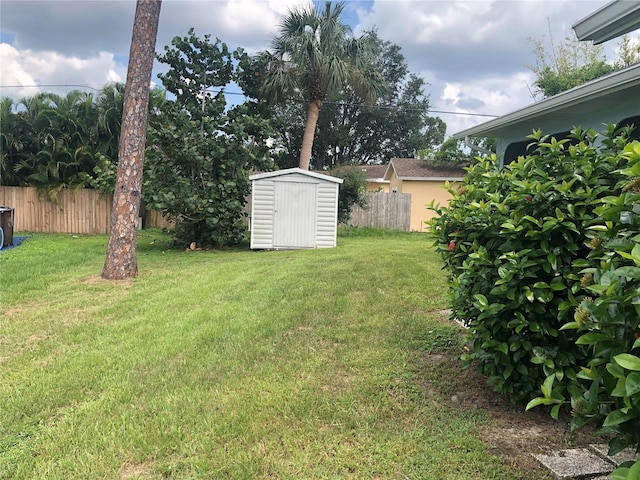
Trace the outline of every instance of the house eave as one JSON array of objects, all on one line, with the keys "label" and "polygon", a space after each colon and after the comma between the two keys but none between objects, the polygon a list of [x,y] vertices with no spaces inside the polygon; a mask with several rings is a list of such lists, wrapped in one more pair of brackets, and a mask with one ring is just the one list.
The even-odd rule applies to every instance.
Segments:
[{"label": "house eave", "polygon": [[640,28],[640,2],[632,1],[624,1],[614,0],[587,16],[575,23],[572,27],[575,32],[578,39],[582,41],[587,40],[592,40],[596,45],[620,36]]},{"label": "house eave", "polygon": [[598,99],[625,89],[640,85],[640,63],[592,81],[497,118],[453,134],[453,138],[460,139],[467,137],[498,137],[514,125],[530,120],[539,116],[551,114],[561,111],[570,109],[578,105]]}]

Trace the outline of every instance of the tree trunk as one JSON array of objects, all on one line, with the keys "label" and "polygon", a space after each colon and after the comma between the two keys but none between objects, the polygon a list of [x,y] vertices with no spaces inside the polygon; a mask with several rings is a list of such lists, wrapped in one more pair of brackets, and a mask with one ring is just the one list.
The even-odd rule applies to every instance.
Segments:
[{"label": "tree trunk", "polygon": [[161,0],[137,0],[125,90],[123,114],[118,157],[119,157],[107,253],[102,275],[105,279],[123,279],[138,276],[136,252],[138,220],[139,214],[148,111],[149,93],[152,68],[155,57],[155,48],[161,4]]},{"label": "tree trunk", "polygon": [[309,105],[306,122],[302,143],[299,162],[299,168],[305,170],[309,170],[310,161],[311,157],[315,131],[319,114],[322,104],[321,100],[312,100]]}]

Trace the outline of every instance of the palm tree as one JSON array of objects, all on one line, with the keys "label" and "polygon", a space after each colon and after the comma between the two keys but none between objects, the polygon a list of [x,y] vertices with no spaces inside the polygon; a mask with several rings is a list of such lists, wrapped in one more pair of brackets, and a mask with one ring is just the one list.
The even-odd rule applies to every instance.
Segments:
[{"label": "palm tree", "polygon": [[350,27],[341,21],[340,17],[344,9],[345,3],[333,4],[328,0],[322,10],[317,10],[311,5],[306,8],[295,8],[290,10],[279,27],[279,34],[272,42],[272,52],[264,51],[259,54],[259,59],[266,67],[262,89],[263,94],[272,104],[298,99],[302,96],[308,104],[307,114],[299,161],[300,168],[307,170],[309,166],[317,120],[324,101],[333,94],[337,94],[345,86],[350,86],[367,104],[371,104],[385,90],[386,84],[372,61],[377,44],[374,37],[369,33],[355,39],[352,35]]},{"label": "palm tree", "polygon": [[16,176],[14,168],[21,157],[23,149],[24,127],[21,116],[14,111],[15,105],[13,100],[9,97],[1,97],[0,102],[0,185],[17,185],[19,180]]}]

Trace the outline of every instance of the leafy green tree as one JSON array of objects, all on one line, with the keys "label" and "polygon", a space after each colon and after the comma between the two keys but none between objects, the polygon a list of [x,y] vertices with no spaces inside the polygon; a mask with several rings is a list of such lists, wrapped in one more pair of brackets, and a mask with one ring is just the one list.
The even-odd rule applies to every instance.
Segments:
[{"label": "leafy green tree", "polygon": [[[524,403],[534,397],[547,377],[555,375],[558,395],[575,385],[589,351],[581,344],[575,345],[579,335],[563,326],[581,301],[580,260],[585,258],[589,250],[585,244],[597,217],[596,208],[617,190],[626,161],[620,154],[626,140],[618,136],[613,125],[601,136],[591,130],[573,129],[570,138],[559,140],[536,131],[532,134],[533,152],[501,168],[496,156],[474,159],[462,184],[449,190],[453,197],[447,207],[434,207],[438,215],[430,224],[438,240],[438,248],[449,274],[453,315],[468,325],[473,333],[473,352],[466,357],[469,362],[474,361],[496,390]],[[558,415],[561,404],[554,401],[546,404],[554,406],[553,414]]]},{"label": "leafy green tree", "polygon": [[255,110],[255,101],[239,105],[228,111],[223,88],[235,80],[249,91],[255,86],[251,79],[252,66],[243,50],[230,51],[226,45],[218,39],[212,43],[209,34],[199,39],[191,28],[186,37],[175,37],[158,60],[170,66],[168,72],[159,76],[166,90],[175,96],[176,100],[165,104],[163,114],[157,123],[151,127],[144,186],[144,197],[148,206],[175,220],[174,238],[177,243],[184,246],[194,242],[201,247],[215,247],[237,243],[243,239],[246,230],[242,221],[242,210],[249,192],[248,169],[255,167],[266,168],[271,167],[267,156],[266,137],[269,133],[266,122]]},{"label": "leafy green tree", "polygon": [[345,224],[349,222],[352,206],[358,205],[364,208],[367,206],[366,189],[367,175],[362,169],[356,166],[343,166],[332,169],[329,173],[333,176],[344,179],[343,183],[339,186],[338,209],[338,222]]},{"label": "leafy green tree", "polygon": [[615,63],[617,68],[624,68],[640,63],[640,38],[638,38],[636,42],[632,42],[631,38],[627,35],[624,35],[621,40],[620,44],[618,46],[618,57]]},{"label": "leafy green tree", "polygon": [[55,201],[58,191],[65,187],[79,188],[87,185],[87,173],[93,169],[93,146],[96,140],[96,114],[91,94],[78,91],[73,91],[64,96],[48,93],[40,93],[32,97],[21,100],[15,112],[9,102],[5,102],[3,114],[3,150],[5,177],[10,184],[35,186],[47,194],[50,199]]},{"label": "leafy green tree", "polygon": [[610,73],[616,70],[616,66],[607,62],[603,45],[594,45],[589,42],[581,42],[575,38],[565,38],[563,42],[556,45],[550,36],[548,48],[543,39],[532,39],[533,51],[536,58],[536,64],[529,67],[537,76],[535,83],[536,92],[547,98]]},{"label": "leafy green tree", "polygon": [[[616,139],[606,138],[602,142],[616,148],[616,155],[620,168],[615,171],[618,181],[607,189],[607,195],[593,201],[595,217],[585,240],[590,252],[586,257],[572,262],[580,271],[580,301],[574,301],[572,305],[576,307],[570,320],[562,326],[563,331],[576,332],[576,344],[586,349],[590,355],[580,364],[581,372],[571,388],[564,390],[562,379],[549,372],[540,390],[542,395],[530,401],[526,409],[541,405],[553,406],[557,411],[562,405],[572,405],[571,431],[590,423],[609,437],[609,455],[613,455],[625,448],[632,447],[637,451],[640,447],[640,320],[638,314],[637,293],[640,286],[640,221],[638,207],[640,200],[640,142],[628,140],[632,129],[624,127]],[[634,480],[639,478],[640,461],[632,465],[622,465],[612,473],[612,478]]]},{"label": "leafy green tree", "polygon": [[[92,187],[106,193],[112,193],[115,187],[120,133],[124,102],[125,84],[109,83],[95,94],[74,90],[63,96],[45,92],[15,102],[6,96],[0,103],[0,159],[0,184],[15,186],[35,186],[54,202],[61,188],[73,188]],[[157,88],[150,91],[149,106],[149,120],[152,124],[158,118],[166,99],[164,90]]]},{"label": "leafy green tree", "polygon": [[418,151],[418,157],[437,165],[457,164],[462,165],[467,164],[472,161],[475,156],[490,152],[495,153],[496,147],[496,139],[490,138],[481,138],[476,145],[483,151],[467,148],[462,140],[458,140],[453,137],[449,137],[436,148],[429,148]]},{"label": "leafy green tree", "polygon": [[307,106],[306,121],[300,149],[299,167],[305,170],[309,168],[318,117],[324,101],[342,90],[348,84],[358,96],[370,105],[384,90],[386,85],[373,61],[377,43],[370,33],[357,38],[352,37],[349,27],[340,18],[344,9],[344,3],[333,4],[327,1],[322,11],[312,7],[291,9],[281,23],[278,36],[272,41],[272,52],[264,51],[259,54],[266,68],[263,77],[263,94],[271,103],[294,102],[305,102]]},{"label": "leafy green tree", "polygon": [[[381,40],[373,30],[370,34],[378,45],[374,60],[387,87],[370,108],[363,106],[351,88],[347,86],[327,99],[318,118],[317,132],[313,147],[312,164],[314,169],[321,170],[341,165],[383,163],[394,157],[411,157],[418,150],[442,143],[446,126],[440,118],[428,116],[429,102],[424,90],[425,84],[423,79],[409,72],[408,66],[400,46]],[[305,111],[302,103],[292,103],[276,107],[275,118],[279,120],[278,129],[282,150],[278,163],[283,168],[295,166],[304,129]]]},{"label": "leafy green tree", "polygon": [[21,178],[15,171],[15,166],[17,165],[24,154],[25,147],[25,143],[29,137],[28,124],[23,113],[19,113],[15,111],[16,105],[12,99],[8,97],[2,97],[0,103],[0,185],[10,185],[17,186],[21,184]]}]

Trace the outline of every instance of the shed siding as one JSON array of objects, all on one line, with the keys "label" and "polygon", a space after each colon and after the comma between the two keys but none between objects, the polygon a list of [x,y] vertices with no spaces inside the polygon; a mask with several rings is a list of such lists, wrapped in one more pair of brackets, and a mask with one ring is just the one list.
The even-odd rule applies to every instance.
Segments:
[{"label": "shed siding", "polygon": [[251,248],[260,249],[267,249],[273,247],[273,225],[275,194],[274,181],[262,180],[264,181],[254,181],[252,187],[252,203]]},{"label": "shed siding", "polygon": [[278,173],[258,174],[252,177],[251,249],[310,248],[336,247],[338,186],[342,180],[318,174],[295,169]]},{"label": "shed siding", "polygon": [[333,247],[336,245],[337,221],[337,204],[338,184],[320,183],[318,187],[317,213],[316,236],[316,247],[321,248]]}]

